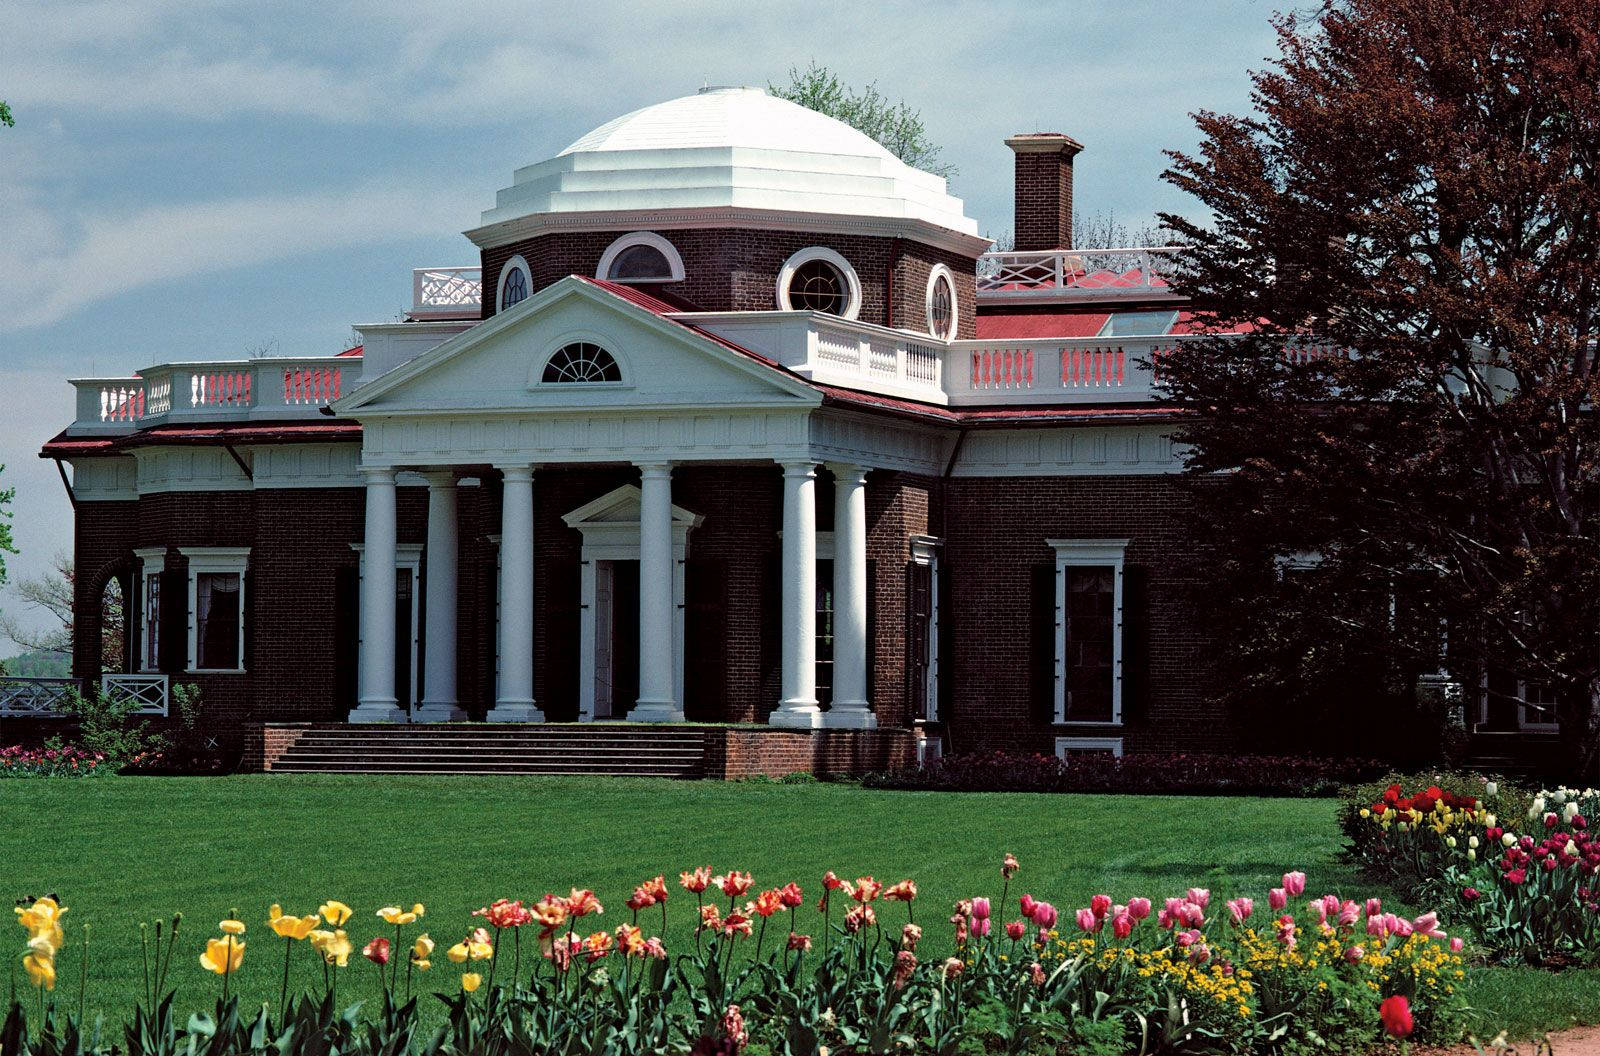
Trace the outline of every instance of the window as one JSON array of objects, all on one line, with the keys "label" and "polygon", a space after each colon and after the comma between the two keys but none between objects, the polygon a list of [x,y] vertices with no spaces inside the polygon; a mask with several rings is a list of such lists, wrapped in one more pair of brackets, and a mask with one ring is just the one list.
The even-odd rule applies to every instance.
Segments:
[{"label": "window", "polygon": [[499,291],[497,301],[498,310],[505,310],[526,299],[531,291],[530,271],[524,258],[519,255],[512,258],[503,268],[500,275]]},{"label": "window", "polygon": [[161,667],[160,639],[161,587],[165,561],[165,547],[135,550],[135,557],[139,563],[140,605],[138,630],[135,639],[137,644],[136,671],[157,672]]},{"label": "window", "polygon": [[938,558],[941,544],[937,539],[926,536],[914,536],[910,539],[912,559],[907,569],[907,600],[906,605],[908,686],[913,721],[939,722],[939,667]]},{"label": "window", "polygon": [[245,598],[245,577],[249,552],[247,548],[209,548],[179,548],[189,563],[189,631],[188,668],[192,671],[243,671]]},{"label": "window", "polygon": [[1127,539],[1102,539],[1098,540],[1049,540],[1056,553],[1056,669],[1055,722],[1119,725],[1121,721],[1123,602],[1123,558]]},{"label": "window", "polygon": [[618,239],[603,253],[596,271],[596,277],[624,283],[656,283],[682,281],[685,274],[682,260],[675,247],[663,237],[652,232],[633,232]]},{"label": "window", "polygon": [[615,383],[623,381],[621,371],[616,360],[609,352],[597,345],[587,342],[575,342],[564,346],[551,355],[543,371],[542,382],[546,384],[561,383]]},{"label": "window", "polygon": [[1109,756],[1120,759],[1123,755],[1123,739],[1119,737],[1058,737],[1055,741],[1056,755],[1066,762],[1075,757],[1092,756]]},{"label": "window", "polygon": [[834,680],[834,562],[830,559],[817,561],[815,619],[815,694],[819,705],[826,708],[832,705]]},{"label": "window", "polygon": [[1112,312],[1098,336],[1106,337],[1164,336],[1169,333],[1177,318],[1176,311]]},{"label": "window", "polygon": [[840,254],[824,247],[810,247],[792,255],[781,269],[778,286],[778,302],[782,310],[822,312],[854,319],[859,312],[861,297],[860,284],[854,270]]},{"label": "window", "polygon": [[941,264],[934,267],[930,275],[926,296],[926,316],[928,333],[934,337],[946,340],[954,338],[957,326],[956,302],[953,277],[948,267]]},{"label": "window", "polygon": [[1554,731],[1559,729],[1558,712],[1558,698],[1554,687],[1548,684],[1520,682],[1519,687],[1519,697],[1518,724],[1521,729]]}]

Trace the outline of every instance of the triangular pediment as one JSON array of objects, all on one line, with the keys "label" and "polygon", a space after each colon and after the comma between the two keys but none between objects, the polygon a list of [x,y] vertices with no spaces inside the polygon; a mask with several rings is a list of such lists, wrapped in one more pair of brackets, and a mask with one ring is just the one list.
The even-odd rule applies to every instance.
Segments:
[{"label": "triangular pediment", "polygon": [[[797,376],[728,347],[710,337],[576,277],[568,277],[363,386],[335,405],[340,414],[352,416],[460,411],[608,411],[613,410],[712,407],[803,407],[820,405],[820,394]],[[604,349],[618,366],[621,380],[592,382],[546,381],[546,365],[565,347],[580,343]]]},{"label": "triangular pediment", "polygon": [[[570,527],[581,530],[586,527],[616,525],[638,525],[641,508],[641,491],[636,485],[624,485],[564,515],[562,519]],[[700,524],[704,517],[672,504],[671,511],[674,524],[692,528]]]}]

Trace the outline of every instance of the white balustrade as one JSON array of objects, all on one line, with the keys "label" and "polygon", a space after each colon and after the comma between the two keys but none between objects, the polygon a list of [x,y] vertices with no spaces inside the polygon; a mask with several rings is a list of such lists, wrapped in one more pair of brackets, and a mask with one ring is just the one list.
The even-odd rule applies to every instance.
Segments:
[{"label": "white balustrade", "polygon": [[57,678],[0,676],[0,718],[15,717],[56,717],[66,713],[65,705],[70,696],[79,686],[78,680],[70,678]]},{"label": "white balustrade", "polygon": [[167,715],[169,710],[169,680],[166,674],[105,674],[101,680],[101,692],[105,698],[133,706],[133,713],[143,715]]},{"label": "white balustrade", "polygon": [[1179,249],[1171,246],[1073,250],[1015,251],[984,254],[979,260],[978,291],[986,300],[1010,297],[1103,299],[1114,297],[1149,299],[1173,296],[1169,283]]},{"label": "white balustrade", "polygon": [[219,421],[305,417],[340,398],[360,372],[362,360],[333,357],[310,358],[279,358],[213,363],[172,364],[150,368],[140,377],[121,379],[88,379],[73,381],[79,389],[77,427],[100,427],[124,431],[174,420]]},{"label": "white balustrade", "polygon": [[444,267],[413,269],[413,306],[410,314],[414,317],[445,318],[476,317],[481,310],[482,294],[482,272],[480,267]]}]

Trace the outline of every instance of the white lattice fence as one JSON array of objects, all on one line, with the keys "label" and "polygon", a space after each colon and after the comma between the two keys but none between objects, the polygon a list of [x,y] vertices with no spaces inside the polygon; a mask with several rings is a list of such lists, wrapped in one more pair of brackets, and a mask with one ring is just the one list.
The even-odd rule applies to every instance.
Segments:
[{"label": "white lattice fence", "polygon": [[54,717],[65,713],[64,705],[69,695],[78,685],[77,680],[69,678],[56,678],[0,676],[0,718],[31,717]]},{"label": "white lattice fence", "polygon": [[102,676],[102,694],[109,699],[133,703],[138,714],[163,715],[168,714],[169,692],[168,676],[157,674],[117,674]]}]

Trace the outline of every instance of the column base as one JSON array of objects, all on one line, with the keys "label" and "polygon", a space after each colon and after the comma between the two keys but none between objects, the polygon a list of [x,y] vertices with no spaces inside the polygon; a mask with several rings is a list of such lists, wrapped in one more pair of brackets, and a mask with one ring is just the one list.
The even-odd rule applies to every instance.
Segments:
[{"label": "column base", "polygon": [[499,700],[486,716],[486,722],[508,722],[541,723],[546,721],[544,714],[530,698],[526,700]]},{"label": "column base", "polygon": [[816,729],[824,726],[824,714],[816,703],[792,704],[785,702],[769,715],[769,725],[792,728]]},{"label": "column base", "polygon": [[412,721],[420,723],[449,722],[457,722],[466,721],[467,715],[455,701],[423,701],[412,715]]},{"label": "column base", "polygon": [[684,711],[673,701],[642,701],[637,701],[626,717],[628,722],[649,723],[676,723],[685,721]]},{"label": "column base", "polygon": [[349,713],[347,721],[351,723],[403,723],[407,721],[407,715],[404,709],[399,708],[393,697],[388,699],[363,700]]},{"label": "column base", "polygon": [[878,725],[875,713],[865,706],[859,705],[843,705],[835,704],[828,712],[824,713],[822,725],[827,728],[869,730],[876,729]]}]

